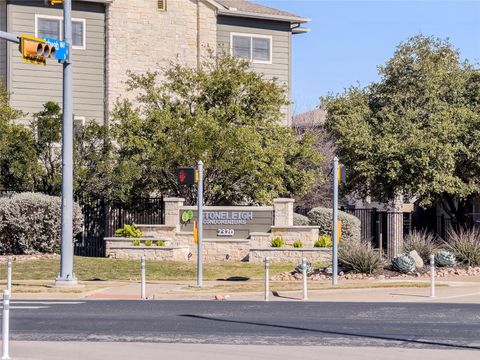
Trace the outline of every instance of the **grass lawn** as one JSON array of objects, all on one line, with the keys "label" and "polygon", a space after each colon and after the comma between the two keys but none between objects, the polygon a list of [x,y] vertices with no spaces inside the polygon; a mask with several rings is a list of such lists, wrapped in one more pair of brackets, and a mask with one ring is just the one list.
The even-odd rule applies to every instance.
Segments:
[{"label": "grass lawn", "polygon": [[[74,262],[74,270],[78,280],[138,280],[140,276],[140,260],[122,260],[103,258],[75,257]],[[204,280],[225,280],[232,278],[262,279],[264,275],[264,269],[263,264],[224,262],[226,263],[204,264]],[[147,280],[196,280],[196,261],[186,262],[158,261],[146,261]],[[13,272],[12,276],[13,280],[52,280],[59,274],[59,259],[40,259],[29,261],[13,262],[12,268]],[[270,267],[270,276],[286,271],[292,271],[297,264],[280,264],[272,263]],[[0,279],[6,279],[6,264],[0,267]]]}]

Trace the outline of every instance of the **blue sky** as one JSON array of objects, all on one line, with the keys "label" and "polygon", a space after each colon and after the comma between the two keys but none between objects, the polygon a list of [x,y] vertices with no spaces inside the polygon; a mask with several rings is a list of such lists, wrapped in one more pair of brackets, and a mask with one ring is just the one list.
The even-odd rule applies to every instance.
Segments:
[{"label": "blue sky", "polygon": [[286,0],[251,0],[258,3],[292,12],[311,19],[305,26],[311,29],[311,33],[294,36],[293,47],[293,112],[298,113],[315,108],[318,104],[318,98],[330,92],[342,92],[344,88],[359,83],[363,86],[378,79],[377,66],[385,63],[392,55],[397,45],[411,36],[420,33],[449,39],[461,53],[462,57],[478,64],[480,60],[480,0],[424,1],[403,0],[362,1]]}]

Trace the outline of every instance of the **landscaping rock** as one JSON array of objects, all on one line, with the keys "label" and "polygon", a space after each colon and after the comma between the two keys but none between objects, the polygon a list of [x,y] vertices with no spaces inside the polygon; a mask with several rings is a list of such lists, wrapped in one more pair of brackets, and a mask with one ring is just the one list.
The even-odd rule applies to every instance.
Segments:
[{"label": "landscaping rock", "polygon": [[424,262],[422,258],[419,255],[416,250],[411,250],[413,251],[409,252],[409,256],[413,258],[415,262],[415,265],[416,269],[420,269],[424,267]]}]

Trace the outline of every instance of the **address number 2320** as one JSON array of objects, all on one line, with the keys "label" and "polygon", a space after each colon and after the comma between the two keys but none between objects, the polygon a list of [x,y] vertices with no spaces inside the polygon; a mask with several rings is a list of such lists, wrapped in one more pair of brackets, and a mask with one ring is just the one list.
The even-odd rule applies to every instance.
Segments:
[{"label": "address number 2320", "polygon": [[217,229],[217,236],[234,236],[234,229]]}]

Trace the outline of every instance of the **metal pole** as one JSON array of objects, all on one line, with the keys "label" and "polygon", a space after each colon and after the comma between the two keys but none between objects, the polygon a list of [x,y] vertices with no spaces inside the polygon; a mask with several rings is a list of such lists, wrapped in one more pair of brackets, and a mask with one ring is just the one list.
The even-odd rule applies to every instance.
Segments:
[{"label": "metal pole", "polygon": [[435,259],[434,255],[430,255],[431,276],[430,285],[430,297],[435,297]]},{"label": "metal pole", "polygon": [[265,266],[265,282],[264,291],[265,289],[264,296],[264,301],[269,301],[269,258],[267,257],[266,256],[264,260]]},{"label": "metal pole", "polygon": [[203,287],[203,260],[202,255],[203,257],[202,251],[203,245],[202,247],[203,237],[203,163],[200,159],[198,162],[198,198],[197,202],[198,210],[198,237],[197,260],[197,283],[198,287]]},{"label": "metal pole", "polygon": [[60,275],[57,281],[57,286],[73,286],[78,284],[73,271],[73,109],[72,78],[72,27],[71,14],[72,0],[64,0],[64,40],[67,45],[67,57],[63,64],[63,110],[62,133],[62,215],[61,238],[61,254]]},{"label": "metal pole", "polygon": [[306,260],[304,257],[302,260],[302,268],[303,286],[303,301],[308,300],[307,291],[307,267]]},{"label": "metal pole", "polygon": [[338,158],[334,156],[333,165],[333,209],[332,240],[333,244],[332,251],[332,285],[338,285],[337,273],[338,275],[338,230],[337,226],[338,222]]},{"label": "metal pole", "polygon": [[17,35],[10,33],[2,31],[0,31],[0,38],[11,42],[18,43],[16,44],[20,43],[19,37]]},{"label": "metal pole", "polygon": [[146,276],[145,271],[146,273],[145,266],[145,256],[142,256],[141,259],[141,299],[146,299]]},{"label": "metal pole", "polygon": [[8,257],[7,270],[7,289],[11,294],[12,280],[12,257],[10,256]]},{"label": "metal pole", "polygon": [[10,298],[10,294],[9,290],[4,290],[3,295],[3,303],[2,326],[2,359],[10,359],[9,354],[9,312]]}]

